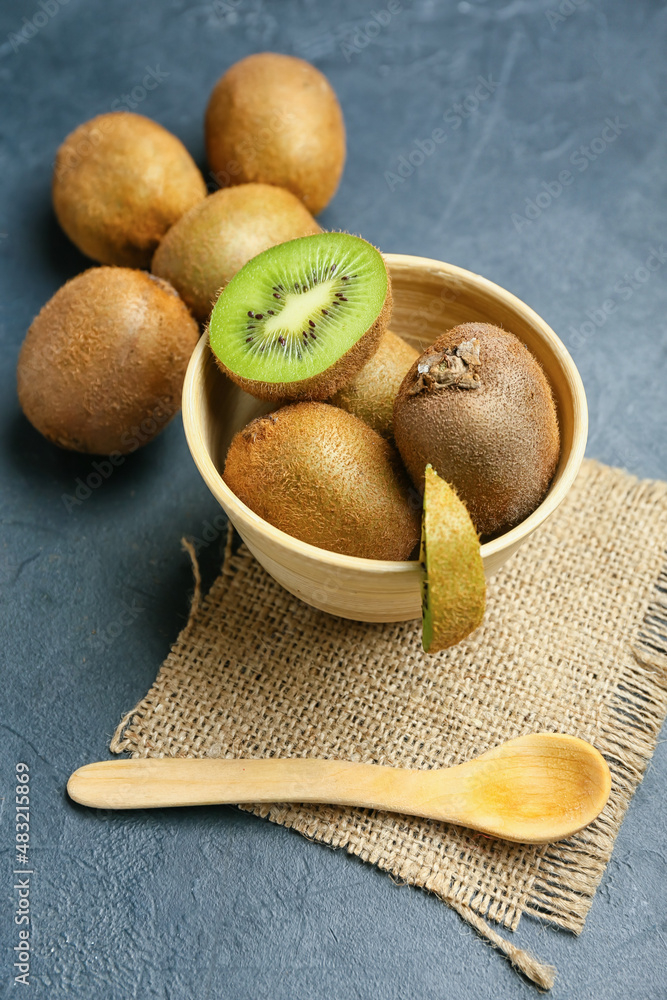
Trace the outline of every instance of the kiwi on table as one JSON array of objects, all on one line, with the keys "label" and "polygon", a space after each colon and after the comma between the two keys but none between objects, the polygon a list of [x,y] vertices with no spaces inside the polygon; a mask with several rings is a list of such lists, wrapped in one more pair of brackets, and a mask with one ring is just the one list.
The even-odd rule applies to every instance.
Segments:
[{"label": "kiwi on table", "polygon": [[235,436],[228,450],[222,478],[244,504],[275,527],[303,541],[334,552],[373,559],[407,560],[420,539],[419,510],[410,502],[409,485],[395,449],[386,440],[353,415],[323,402],[294,403],[253,421]]},{"label": "kiwi on table", "polygon": [[318,233],[322,230],[300,200],[288,190],[265,184],[250,183],[220,190],[196,204],[172,226],[161,241],[154,255],[151,267],[152,272],[168,280],[176,289],[199,321],[205,322],[221,289],[246,262],[267,248],[298,237]]},{"label": "kiwi on table", "polygon": [[307,61],[291,56],[266,52],[248,56],[235,64],[219,79],[212,92],[206,112],[205,129],[207,156],[213,175],[222,187],[249,182],[263,182],[287,188],[299,198],[314,216],[329,203],[337,189],[345,160],[345,131],[342,113],[334,91],[325,76]]},{"label": "kiwi on table", "polygon": [[120,111],[100,115],[81,125],[68,136],[57,151],[52,186],[53,205],[60,225],[71,240],[84,254],[101,263],[148,269],[157,244],[170,227],[187,211],[207,195],[205,182],[193,159],[178,138],[157,123],[141,115]]},{"label": "kiwi on table", "polygon": [[167,283],[144,272],[118,267],[95,267],[69,280],[44,306],[29,329],[20,352],[17,373],[19,402],[28,420],[48,439],[63,448],[94,454],[128,453],[151,440],[180,409],[181,391],[188,360],[199,338],[198,326],[173,288]]},{"label": "kiwi on table", "polygon": [[389,276],[381,253],[363,239],[344,233],[323,233],[294,240],[269,248],[250,260],[225,286],[212,312],[209,325],[210,346],[222,370],[246,392],[266,400],[327,399],[355,375],[377,348],[391,314],[391,289]]},{"label": "kiwi on table", "polygon": [[379,433],[388,438],[393,437],[393,403],[404,377],[419,354],[417,350],[396,334],[387,330],[382,337],[376,351],[354,378],[328,401],[357,416]]},{"label": "kiwi on table", "polygon": [[477,628],[483,619],[486,597],[486,583],[478,536],[469,514],[453,489],[437,475],[433,467],[427,464],[425,472],[422,531],[420,558],[422,571],[422,638],[424,651],[433,653],[456,644]]},{"label": "kiwi on table", "polygon": [[453,486],[469,512],[480,536],[491,536],[506,531],[526,518],[544,498],[556,468],[560,446],[557,414],[550,386],[537,360],[514,335],[490,324],[472,322],[461,325],[440,336],[414,363],[402,383],[394,405],[394,434],[401,456],[416,486],[423,490],[425,466],[430,462],[438,474]]}]

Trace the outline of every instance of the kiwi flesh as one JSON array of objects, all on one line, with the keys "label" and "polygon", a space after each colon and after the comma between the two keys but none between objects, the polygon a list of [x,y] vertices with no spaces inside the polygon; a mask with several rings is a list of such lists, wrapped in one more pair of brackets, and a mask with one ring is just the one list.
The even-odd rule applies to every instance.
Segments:
[{"label": "kiwi flesh", "polygon": [[323,233],[292,240],[271,248],[251,259],[225,286],[212,312],[209,325],[210,346],[222,370],[245,391],[259,398],[279,402],[298,399],[325,400],[354,377],[377,348],[391,313],[391,284],[381,253],[361,238],[344,233]]},{"label": "kiwi flesh", "polygon": [[486,599],[486,583],[478,536],[467,510],[452,488],[438,476],[433,467],[427,464],[425,471],[421,550],[420,555],[422,574],[422,638],[424,651],[434,653],[458,643],[476,629],[483,619]]},{"label": "kiwi flesh", "polygon": [[247,261],[269,247],[298,237],[320,233],[320,227],[299,199],[288,190],[265,184],[250,183],[220,190],[196,204],[172,226],[161,241],[154,255],[151,267],[153,273],[166,279],[174,286],[199,321],[206,322],[219,292]]},{"label": "kiwi flesh", "polygon": [[479,534],[488,537],[505,532],[525,519],[543,500],[556,469],[560,447],[558,420],[551,389],[539,363],[515,335],[489,324],[472,322],[461,325],[442,335],[419,357],[405,377],[394,404],[394,436],[401,455],[416,487],[423,490],[425,466],[429,463],[454,488],[468,510]]},{"label": "kiwi flesh", "polygon": [[250,182],[262,182],[286,188],[299,198],[313,215],[318,214],[329,202],[337,189],[344,165],[346,148],[344,123],[340,106],[328,79],[310,63],[292,56],[267,52],[250,55],[234,64],[218,81],[212,92],[206,112],[205,129],[207,156],[213,175],[222,187]]},{"label": "kiwi flesh", "polygon": [[254,420],[234,437],[227,453],[223,479],[244,504],[275,527],[307,543],[342,554],[372,559],[407,560],[419,541],[419,509],[410,501],[408,481],[394,447],[355,416],[323,402],[294,403]]},{"label": "kiwi flesh", "polygon": [[376,351],[355,377],[330,399],[331,403],[357,416],[383,436],[389,439],[393,437],[393,403],[405,375],[419,355],[418,351],[395,333],[387,330],[382,337]]},{"label": "kiwi flesh", "polygon": [[198,326],[173,288],[163,281],[141,271],[117,267],[95,267],[69,280],[44,306],[29,329],[20,352],[17,373],[19,402],[27,418],[42,435],[63,448],[93,454],[129,453],[151,440],[180,409],[181,391],[188,360],[199,338]]},{"label": "kiwi flesh", "polygon": [[61,227],[81,252],[95,260],[107,264],[148,269],[156,246],[169,228],[187,211],[207,195],[205,182],[193,159],[178,138],[157,123],[141,115],[123,111],[102,114],[79,126],[64,140],[56,155],[52,187],[53,206]]}]

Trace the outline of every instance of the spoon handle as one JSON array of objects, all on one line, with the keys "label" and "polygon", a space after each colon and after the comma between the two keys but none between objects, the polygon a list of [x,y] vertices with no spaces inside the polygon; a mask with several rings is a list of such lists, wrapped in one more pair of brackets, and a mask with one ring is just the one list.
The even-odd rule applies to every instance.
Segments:
[{"label": "spoon handle", "polygon": [[70,797],[83,805],[101,808],[125,809],[220,804],[290,802],[357,806],[398,812],[431,818],[456,820],[454,816],[443,817],[443,772],[414,770],[351,762],[315,759],[247,759],[143,758],[96,762],[81,767],[71,775],[67,786]]}]

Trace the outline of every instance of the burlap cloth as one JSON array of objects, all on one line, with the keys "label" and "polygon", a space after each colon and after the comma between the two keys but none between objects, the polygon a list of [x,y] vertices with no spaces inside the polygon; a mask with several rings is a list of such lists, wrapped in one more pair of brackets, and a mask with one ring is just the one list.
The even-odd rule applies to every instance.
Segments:
[{"label": "burlap cloth", "polygon": [[324,757],[416,768],[444,767],[462,762],[510,738],[537,731],[561,731],[588,739],[605,755],[613,776],[612,795],[601,817],[583,833],[548,846],[525,846],[489,839],[462,828],[403,816],[359,809],[276,804],[244,808],[334,847],[342,847],[400,879],[436,893],[506,954],[530,978],[545,989],[553,984],[554,970],[513,945],[486,922],[495,921],[515,931],[524,912],[580,933],[631,797],[654,750],[667,707],[667,575],[663,566],[667,539],[667,484],[638,480],[624,472],[587,460],[566,502],[490,582],[485,622],[471,638],[452,649],[430,657],[421,651],[419,622],[373,625],[345,621],[311,609],[275,583],[244,548],[228,550],[221,574],[203,601],[196,590],[192,613],[146,697],[122,720],[110,744],[113,752],[130,751],[133,756]]}]

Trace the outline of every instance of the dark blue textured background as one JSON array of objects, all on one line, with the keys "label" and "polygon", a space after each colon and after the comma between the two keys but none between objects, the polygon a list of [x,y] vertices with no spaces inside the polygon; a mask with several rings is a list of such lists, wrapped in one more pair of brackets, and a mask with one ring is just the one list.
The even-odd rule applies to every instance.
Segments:
[{"label": "dark blue textured background", "polygon": [[[445,905],[421,892],[396,886],[385,874],[230,808],[103,816],[66,801],[67,775],[82,763],[107,756],[109,738],[122,713],[142,697],[185,619],[192,579],[178,540],[184,533],[200,537],[219,512],[189,457],[179,418],[154,444],[130,457],[85,502],[68,511],[61,498],[93,471],[92,458],[61,452],[41,439],[20,415],[15,394],[15,363],[22,337],[39,308],[65,280],[88,265],[59,231],[50,208],[50,174],[56,146],[77,123],[121,104],[151,68],[165,77],[134,108],[177,133],[204,169],[202,118],[210,87],[231,62],[265,48],[305,56],[326,72],[339,95],[348,127],[349,156],[339,194],[321,217],[322,226],[359,232],[384,250],[441,258],[482,273],[522,297],[548,321],[571,349],[585,382],[591,413],[589,455],[646,476],[667,478],[665,419],[667,260],[651,273],[640,269],[651,253],[666,249],[667,8],[651,0],[514,0],[461,3],[401,0],[388,20],[386,0],[359,3],[150,0],[43,0],[11,0],[0,10],[0,130],[1,382],[0,403],[2,641],[0,871],[0,998],[20,995],[12,983],[14,762],[27,761],[32,774],[33,997],[290,1000],[386,1000],[533,996],[530,988]],[[666,798],[667,748],[662,743],[634,800],[581,938],[525,919],[514,940],[560,968],[553,998],[664,998],[667,994]],[[447,138],[399,183],[390,176],[439,127]],[[456,106],[473,95],[482,75],[494,92],[457,122]],[[206,582],[212,579],[221,556],[221,534],[201,551]],[[619,134],[599,142],[607,118]],[[556,180],[565,169],[573,179],[559,192]],[[386,24],[369,28],[373,9]]]}]

